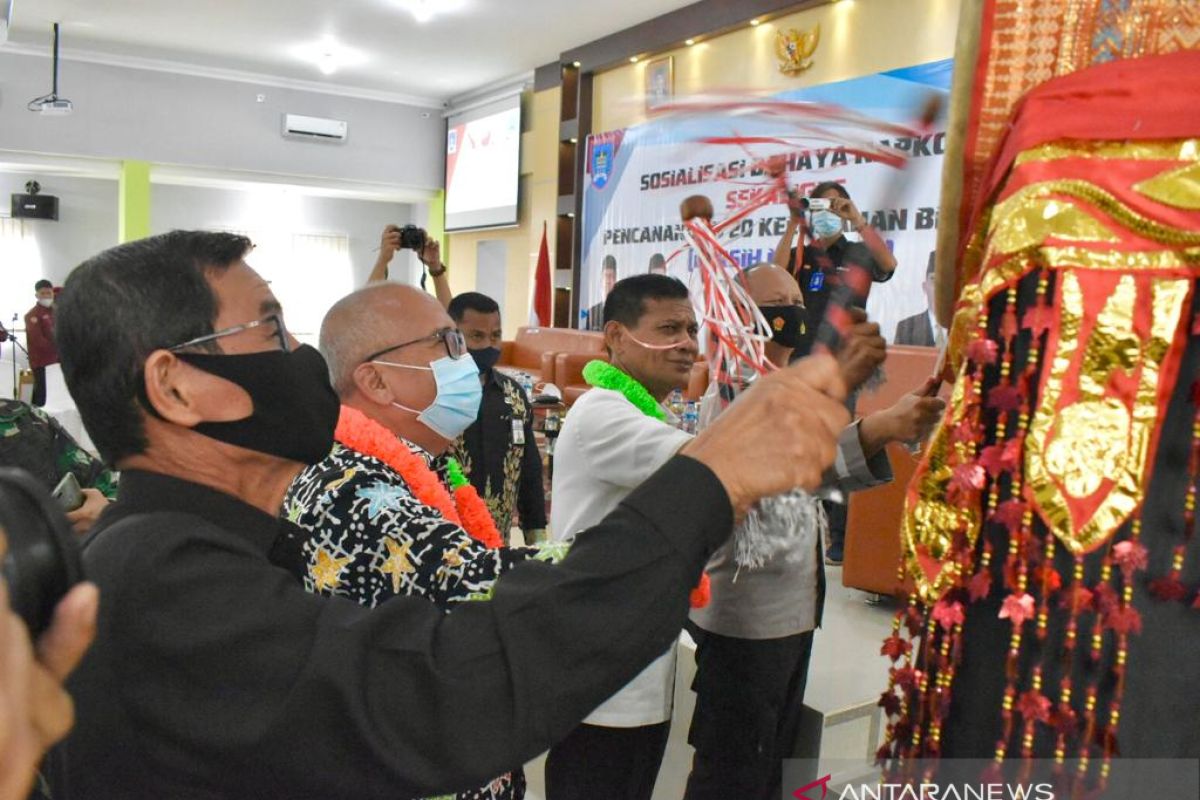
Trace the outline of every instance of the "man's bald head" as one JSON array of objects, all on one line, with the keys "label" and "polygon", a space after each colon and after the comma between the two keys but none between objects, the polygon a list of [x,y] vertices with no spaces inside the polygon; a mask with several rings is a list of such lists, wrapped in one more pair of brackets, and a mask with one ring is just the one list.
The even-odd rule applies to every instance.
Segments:
[{"label": "man's bald head", "polygon": [[324,318],[320,333],[319,347],[328,364],[332,383],[343,401],[355,391],[354,371],[368,356],[385,348],[427,336],[440,328],[453,327],[452,321],[434,297],[417,288],[395,283],[376,283],[349,294],[334,304]]},{"label": "man's bald head", "polygon": [[756,304],[761,306],[802,304],[803,300],[800,288],[794,277],[784,269],[772,263],[761,263],[746,271],[744,275],[748,292]]}]

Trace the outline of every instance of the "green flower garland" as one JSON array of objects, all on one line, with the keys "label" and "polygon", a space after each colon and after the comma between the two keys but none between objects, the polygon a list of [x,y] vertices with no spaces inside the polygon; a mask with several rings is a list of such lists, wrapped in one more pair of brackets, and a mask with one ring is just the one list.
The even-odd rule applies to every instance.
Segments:
[{"label": "green flower garland", "polygon": [[468,480],[458,462],[453,458],[445,458],[445,465],[447,476],[447,481],[451,489],[455,490],[468,484]]},{"label": "green flower garland", "polygon": [[585,382],[593,387],[606,389],[618,392],[645,415],[666,422],[666,414],[660,405],[648,391],[636,380],[620,369],[606,362],[599,360],[593,360],[586,364],[582,372]]},{"label": "green flower garland", "polygon": [[[582,372],[585,382],[591,386],[619,392],[634,406],[644,414],[659,421],[666,422],[666,413],[644,386],[622,370],[604,361],[594,360],[586,364]],[[690,594],[689,601],[692,608],[703,608],[709,604],[711,596],[710,580],[707,573],[702,573],[699,582]]]}]

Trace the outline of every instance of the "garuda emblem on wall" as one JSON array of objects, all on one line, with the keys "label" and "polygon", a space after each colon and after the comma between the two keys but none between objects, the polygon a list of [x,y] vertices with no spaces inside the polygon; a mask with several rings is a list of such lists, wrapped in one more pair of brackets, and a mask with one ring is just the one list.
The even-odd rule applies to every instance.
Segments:
[{"label": "garuda emblem on wall", "polygon": [[800,31],[796,29],[781,30],[777,33],[775,45],[777,56],[780,62],[779,68],[781,73],[790,76],[797,76],[812,66],[812,57],[819,43],[820,37],[820,28],[817,24],[811,31]]}]

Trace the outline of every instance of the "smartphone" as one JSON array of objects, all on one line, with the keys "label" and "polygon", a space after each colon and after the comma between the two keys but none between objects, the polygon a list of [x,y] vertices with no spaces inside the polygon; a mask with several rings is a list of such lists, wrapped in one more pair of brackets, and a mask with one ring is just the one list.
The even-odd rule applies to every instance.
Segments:
[{"label": "smartphone", "polygon": [[51,494],[65,512],[70,512],[76,510],[82,506],[85,499],[81,487],[73,473],[68,472],[58,483]]},{"label": "smartphone", "polygon": [[808,209],[811,211],[816,211],[831,210],[831,200],[827,198],[810,198],[808,201]]}]

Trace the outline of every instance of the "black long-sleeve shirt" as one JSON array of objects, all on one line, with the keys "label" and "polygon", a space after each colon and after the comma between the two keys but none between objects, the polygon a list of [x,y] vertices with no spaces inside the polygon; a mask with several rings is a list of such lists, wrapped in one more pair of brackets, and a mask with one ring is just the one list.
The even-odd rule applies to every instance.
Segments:
[{"label": "black long-sleeve shirt", "polygon": [[794,358],[806,356],[810,354],[826,310],[832,288],[840,282],[839,275],[847,263],[862,267],[870,273],[873,282],[885,282],[891,279],[895,271],[885,270],[878,262],[867,246],[861,242],[852,242],[842,235],[824,249],[810,243],[803,247],[801,265],[796,264],[797,249],[792,248],[786,269],[796,278],[801,290],[805,305],[805,331],[793,354]]},{"label": "black long-sleeve shirt", "polygon": [[729,535],[733,520],[726,493],[711,471],[692,459],[677,456],[595,528],[580,535],[562,564],[522,563],[497,582],[493,598],[445,613],[423,598],[398,597],[372,610],[348,600],[309,595],[289,573],[268,563],[268,553],[284,522],[210,488],[154,473],[124,472],[119,497],[85,544],[85,567],[102,597],[97,640],[68,684],[76,703],[77,727],[55,753],[54,780],[58,798],[388,798],[428,795],[468,788],[543,752],[673,642],[688,613],[688,595],[711,551]]}]

